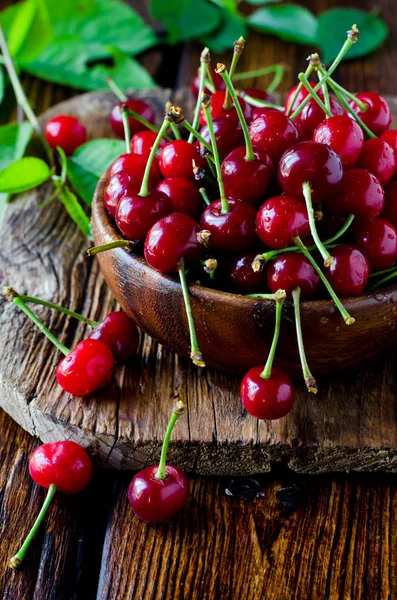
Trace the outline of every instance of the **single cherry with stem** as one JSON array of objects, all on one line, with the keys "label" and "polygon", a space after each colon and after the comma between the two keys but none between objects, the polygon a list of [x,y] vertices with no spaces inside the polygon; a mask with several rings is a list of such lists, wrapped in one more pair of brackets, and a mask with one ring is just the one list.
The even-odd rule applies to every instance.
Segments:
[{"label": "single cherry with stem", "polygon": [[75,494],[81,492],[90,482],[92,475],[93,467],[90,458],[82,446],[73,441],[68,440],[43,444],[34,450],[29,459],[29,471],[32,479],[39,485],[49,490],[43,505],[27,537],[19,550],[10,560],[10,566],[15,569],[20,566],[31,543],[35,536],[55,494],[58,490],[67,494]]},{"label": "single cherry with stem", "polygon": [[340,156],[342,163],[345,168],[350,168],[355,166],[363,147],[364,141],[363,131],[356,121],[352,120],[346,115],[329,117],[318,125],[313,135],[313,141],[327,145]]},{"label": "single cherry with stem", "polygon": [[381,184],[375,176],[365,169],[359,168],[352,168],[345,171],[337,193],[333,196],[326,199],[325,203],[328,209],[334,214],[342,214],[351,213],[355,215],[359,218],[370,219],[377,217],[381,212],[385,204],[385,194]]},{"label": "single cherry with stem", "polygon": [[[157,138],[158,131],[154,132],[149,130],[144,130],[138,132],[132,136],[130,146],[131,151],[133,154],[142,156],[144,159],[148,160],[152,148]],[[167,142],[165,136],[160,142],[157,154],[159,155],[154,158],[154,163],[159,171],[159,156],[160,152],[165,146]]]},{"label": "single cherry with stem", "polygon": [[294,122],[281,112],[273,108],[268,108],[263,110],[262,114],[252,121],[249,128],[249,132],[251,140],[254,146],[261,148],[266,151],[275,162],[278,162],[283,153],[289,148],[297,144],[300,140],[299,132]]},{"label": "single cherry with stem", "polygon": [[44,135],[50,147],[53,148],[60,147],[64,151],[66,155],[72,155],[77,148],[84,144],[87,140],[87,133],[86,129],[76,117],[69,115],[60,115],[49,120],[44,127]]},{"label": "single cherry with stem", "polygon": [[298,236],[305,239],[309,236],[310,232],[309,220],[306,207],[303,202],[291,196],[285,195],[271,198],[266,201],[259,210],[256,217],[256,230],[257,234],[264,244],[269,247],[275,249],[280,249],[288,246],[293,243],[293,239]]}]

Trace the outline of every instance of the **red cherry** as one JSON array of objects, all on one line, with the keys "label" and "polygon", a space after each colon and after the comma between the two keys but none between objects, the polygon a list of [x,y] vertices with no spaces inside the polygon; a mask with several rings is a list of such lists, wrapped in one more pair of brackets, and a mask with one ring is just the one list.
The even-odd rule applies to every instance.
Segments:
[{"label": "red cherry", "polygon": [[310,234],[310,227],[306,207],[301,201],[289,196],[277,196],[267,200],[259,210],[256,219],[256,230],[259,237],[266,246],[276,249],[287,247],[293,243],[293,238],[299,236],[304,241]]},{"label": "red cherry", "polygon": [[140,196],[139,194],[131,196],[125,196],[120,200],[116,210],[115,218],[117,226],[125,237],[130,240],[137,241],[143,241],[151,227],[160,219],[171,213],[173,209],[171,201],[163,192],[156,190],[151,190],[148,196]]},{"label": "red cherry", "polygon": [[380,138],[391,146],[397,157],[397,130],[395,129],[391,129],[382,133],[381,137]]},{"label": "red cherry", "polygon": [[[211,107],[211,115],[213,119],[223,116],[228,116],[236,118],[237,114],[232,102],[231,109],[224,109],[223,105],[225,100],[225,91],[220,91],[212,94]],[[250,121],[251,117],[251,109],[250,105],[245,102],[243,98],[239,97],[238,100],[243,112],[244,117],[246,121]],[[203,107],[200,112],[200,125],[206,125],[206,120]]]},{"label": "red cherry", "polygon": [[392,118],[390,109],[384,98],[378,94],[373,92],[363,92],[356,94],[356,98],[367,105],[368,107],[365,111],[361,111],[360,109],[354,101],[348,102],[354,111],[374,134],[378,136],[388,129],[391,123]]},{"label": "red cherry", "polygon": [[58,365],[56,371],[57,381],[62,388],[69,393],[78,396],[84,396],[104,386],[109,383],[111,378],[114,364],[114,360],[111,352],[108,346],[100,340],[89,339],[85,339],[78,344],[68,355],[64,357]]},{"label": "red cherry", "polygon": [[130,169],[126,169],[117,173],[110,178],[105,188],[104,197],[104,204],[111,216],[115,216],[117,206],[121,198],[127,195],[134,195],[139,193],[143,176],[143,172]]},{"label": "red cherry", "polygon": [[201,168],[206,168],[206,161],[201,156],[196,146],[184,140],[176,140],[167,144],[163,149],[160,155],[159,163],[161,172],[165,178],[174,177],[180,177],[194,181],[195,179],[193,169],[194,165]]},{"label": "red cherry", "polygon": [[371,269],[375,271],[387,268],[394,264],[397,259],[397,230],[390,222],[385,219],[379,217],[371,220],[360,221],[354,224],[354,232],[357,245],[369,261]]},{"label": "red cherry", "polygon": [[85,128],[76,117],[68,115],[60,115],[47,121],[44,130],[45,137],[49,145],[53,148],[60,146],[67,156],[73,154],[76,149],[87,141],[87,133]]},{"label": "red cherry", "polygon": [[159,523],[167,521],[186,504],[189,496],[189,482],[183,471],[176,467],[168,464],[166,467],[166,479],[158,479],[155,475],[159,466],[151,466],[137,473],[134,477],[128,489],[128,500],[134,512],[141,520],[151,523]]},{"label": "red cherry", "polygon": [[381,139],[371,139],[363,143],[364,144],[356,166],[366,169],[374,175],[375,175],[382,185],[387,184],[394,176],[397,166],[397,161],[396,156],[391,146]]},{"label": "red cherry", "polygon": [[384,187],[385,197],[385,205],[383,210],[381,214],[381,217],[391,222],[395,228],[397,225],[397,181],[393,181],[388,184]]},{"label": "red cherry", "polygon": [[299,142],[299,133],[294,123],[285,115],[276,109],[266,108],[263,113],[252,122],[249,129],[250,137],[253,145],[265,150],[276,163],[279,160],[282,154],[289,148]]},{"label": "red cherry", "polygon": [[209,231],[211,235],[210,240],[210,244],[213,249],[223,252],[240,253],[246,251],[254,244],[257,239],[255,231],[255,223],[256,211],[253,206],[247,203],[232,199],[228,199],[229,208],[229,212],[225,213],[222,212],[222,200],[216,200],[204,209],[200,222],[201,228]]},{"label": "red cherry", "polygon": [[326,210],[328,206],[324,206],[323,217],[320,222],[317,223],[318,228],[321,232],[324,239],[334,236],[342,227],[346,221],[346,214],[335,214],[330,212]]},{"label": "red cherry", "polygon": [[174,212],[187,214],[193,218],[197,218],[201,208],[201,197],[197,188],[193,182],[187,179],[179,177],[171,177],[161,181],[157,187],[158,190],[165,194],[170,198]]},{"label": "red cherry", "polygon": [[[218,151],[220,156],[223,157],[227,156],[233,149],[244,144],[244,137],[241,125],[237,118],[222,116],[212,120],[216,141]],[[206,124],[200,131],[200,133],[205,140],[211,145],[211,141],[208,127]]]},{"label": "red cherry", "polygon": [[101,341],[109,347],[116,362],[123,362],[135,352],[139,344],[139,333],[134,321],[121,311],[109,313],[101,323],[90,333],[89,338]]},{"label": "red cherry", "polygon": [[293,252],[289,252],[280,255],[270,262],[267,271],[267,281],[270,292],[275,293],[280,289],[285,290],[287,295],[291,295],[294,288],[301,287],[301,297],[307,299],[312,298],[318,290],[321,280],[318,274],[307,258],[300,254]]},{"label": "red cherry", "polygon": [[335,262],[328,268],[324,269],[325,274],[332,286],[336,294],[340,297],[352,296],[361,294],[364,290],[367,284],[370,271],[369,263],[366,257],[355,246],[343,245],[335,248],[331,251]]},{"label": "red cherry", "polygon": [[[113,131],[116,136],[122,139],[124,138],[124,130],[121,107],[125,104],[129,107],[128,108],[138,114],[147,121],[154,124],[156,115],[154,109],[145,101],[138,99],[129,99],[124,102],[121,102],[114,106],[110,114],[110,124]],[[145,129],[145,126],[133,117],[129,116],[128,118],[131,136],[137,132]]]},{"label": "red cherry", "polygon": [[172,272],[177,270],[182,258],[188,263],[195,260],[199,260],[205,254],[205,247],[199,242],[197,238],[200,228],[197,222],[186,214],[178,213],[174,213],[156,222],[148,233],[146,238],[144,251],[146,260],[151,267],[161,272]]},{"label": "red cherry", "polygon": [[[308,92],[305,87],[301,87],[297,97],[289,113],[292,114],[298,107],[304,99],[308,96]],[[299,84],[295,84],[288,93],[285,103],[285,111],[287,112],[292,101]],[[324,98],[323,93],[320,88],[316,93],[322,99]],[[311,87],[313,88],[318,84],[309,81]]]},{"label": "red cherry", "polygon": [[[157,137],[156,133],[150,130],[144,130],[136,133],[131,139],[130,147],[131,149],[131,153],[139,155],[143,157],[147,161],[149,157],[152,147],[154,144]],[[158,169],[155,170],[159,170],[159,161],[158,157],[162,149],[167,143],[163,137],[159,144],[159,149],[154,160],[154,163]]]},{"label": "red cherry", "polygon": [[69,494],[79,493],[88,485],[91,479],[93,468],[91,460],[87,453],[80,445],[73,441],[61,441],[43,444],[34,450],[29,459],[29,471],[32,478],[37,484],[45,488],[49,488],[51,484],[55,485],[60,491]]},{"label": "red cherry", "polygon": [[314,142],[306,141],[298,144],[284,153],[280,160],[278,168],[278,179],[281,186],[285,193],[298,198],[303,198],[302,187],[303,183],[309,182],[312,192],[312,202],[318,202],[325,199],[335,193],[342,179],[343,173],[342,163],[340,158],[330,147]]},{"label": "red cherry", "polygon": [[346,115],[334,116],[323,121],[314,132],[313,141],[327,145],[339,155],[342,161],[343,167],[349,168],[355,165],[362,150],[364,142],[364,136],[361,128],[358,123]]},{"label": "red cherry", "polygon": [[257,253],[247,253],[234,259],[227,268],[226,277],[232,288],[236,293],[247,294],[258,292],[265,288],[266,274],[264,268],[254,272],[252,265]]},{"label": "red cherry", "polygon": [[[215,91],[222,91],[226,89],[225,83],[220,74],[217,73],[215,69],[212,69],[212,77],[215,88]],[[198,72],[193,79],[191,85],[192,94],[196,98],[198,97],[200,85],[200,76]],[[212,94],[211,90],[205,86],[204,91],[207,94]]]},{"label": "red cherry", "polygon": [[247,372],[242,381],[240,389],[240,396],[243,404],[248,413],[257,418],[263,420],[273,420],[281,418],[287,415],[292,409],[295,399],[295,392],[294,387],[289,377],[279,369],[275,367],[272,368],[270,378],[265,379],[261,377],[264,366],[257,366]]},{"label": "red cherry", "polygon": [[326,204],[330,211],[343,214],[352,213],[358,217],[372,219],[379,215],[383,208],[384,204],[384,192],[382,186],[375,176],[364,169],[357,168],[353,168],[345,171],[338,192],[325,200]]},{"label": "red cherry", "polygon": [[[323,122],[326,117],[322,109],[314,99],[310,99],[308,103],[294,120],[294,122],[299,132],[301,140],[311,140],[315,129]],[[344,115],[345,111],[337,101],[331,96],[330,99],[330,107],[333,118]]]},{"label": "red cherry", "polygon": [[[116,159],[109,168],[108,173],[110,177],[126,169],[130,169],[137,172],[142,172],[142,177],[145,170],[147,160],[144,156],[132,153],[126,153]],[[160,171],[155,162],[151,166],[149,182],[151,187],[156,187],[162,178]]]},{"label": "red cherry", "polygon": [[224,160],[221,167],[222,174],[226,195],[244,202],[256,202],[262,198],[268,188],[274,169],[274,164],[267,152],[260,148],[253,147],[255,160],[246,160],[246,146],[241,146],[234,149]]}]

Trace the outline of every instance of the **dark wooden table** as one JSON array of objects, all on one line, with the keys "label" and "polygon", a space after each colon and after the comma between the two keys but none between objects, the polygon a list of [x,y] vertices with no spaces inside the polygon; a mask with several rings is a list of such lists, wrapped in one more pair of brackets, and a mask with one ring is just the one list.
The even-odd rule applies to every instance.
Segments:
[{"label": "dark wooden table", "polygon": [[[4,414],[0,413],[1,448],[0,461],[0,597],[8,600],[115,599],[276,599],[392,599],[397,592],[397,477],[355,475],[302,478],[285,471],[260,478],[261,495],[252,501],[229,497],[225,491],[231,482],[198,477],[192,480],[192,495],[184,511],[169,524],[149,527],[136,519],[129,508],[126,494],[131,474],[97,471],[90,489],[76,497],[57,496],[22,571],[15,572],[7,568],[8,559],[17,548],[37,514],[45,492],[30,481],[27,466],[28,455],[38,443]],[[384,47],[366,59],[343,64],[339,71],[339,81],[353,90],[370,89],[387,94],[397,94],[397,3],[393,0],[380,0],[378,4],[391,29],[391,35]],[[200,48],[191,43],[183,47],[154,49],[141,59],[162,86],[186,85],[196,69]],[[293,46],[272,38],[251,34],[248,47],[241,61],[241,69],[253,69],[264,63],[286,61],[291,67],[282,85],[285,90],[291,85],[297,72],[304,69],[305,59],[311,49]],[[25,77],[24,83],[37,113],[76,92]],[[295,484],[302,492],[302,501],[296,509],[285,507],[276,499],[277,489]],[[345,3],[341,1],[319,0],[304,3],[317,11]],[[352,3],[371,8],[372,1]],[[242,481],[234,481],[233,486],[240,489]],[[144,12],[141,1],[136,6]]]}]

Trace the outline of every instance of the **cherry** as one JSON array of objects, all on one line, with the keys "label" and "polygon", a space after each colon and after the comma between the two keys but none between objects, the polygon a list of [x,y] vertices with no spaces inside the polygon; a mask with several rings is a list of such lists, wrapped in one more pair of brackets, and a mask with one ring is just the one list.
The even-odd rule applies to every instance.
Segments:
[{"label": "cherry", "polygon": [[205,169],[206,165],[206,161],[201,157],[196,145],[188,143],[187,141],[179,139],[169,143],[162,149],[159,160],[160,168],[162,174],[165,178],[174,177],[180,177],[194,181],[195,179],[193,168],[195,166]]},{"label": "cherry", "polygon": [[166,456],[170,437],[174,426],[179,416],[184,410],[184,404],[179,401],[170,420],[164,440],[159,465],[149,467],[137,473],[132,480],[128,490],[128,500],[136,516],[147,523],[159,523],[167,521],[186,504],[189,496],[189,481],[183,471],[177,467],[170,465],[166,465]]},{"label": "cherry", "polygon": [[106,344],[111,350],[113,357],[116,362],[123,362],[135,352],[139,344],[139,333],[134,321],[123,312],[117,311],[109,313],[101,323],[90,333],[89,338],[99,340]]},{"label": "cherry", "polygon": [[307,181],[310,185],[313,202],[318,202],[327,198],[335,193],[342,178],[343,174],[343,169],[341,160],[337,154],[330,148],[322,144],[310,141],[306,141],[298,144],[284,153],[280,160],[278,168],[278,179],[281,186],[285,193],[298,198],[303,198],[302,186]]},{"label": "cherry", "polygon": [[285,115],[276,109],[268,108],[263,110],[262,114],[255,119],[251,124],[249,130],[251,140],[254,146],[261,148],[266,151],[275,162],[279,160],[282,154],[289,148],[297,143],[300,139],[298,130],[295,124]]},{"label": "cherry", "polygon": [[[151,150],[156,140],[157,136],[155,132],[148,130],[144,130],[136,133],[131,139],[130,147],[131,149],[131,153],[142,156],[147,160],[148,160]],[[159,144],[158,148],[159,148],[158,154],[160,154],[160,150],[165,147],[167,143],[165,139],[162,139]],[[159,161],[157,155],[152,163],[159,169]]]},{"label": "cherry", "polygon": [[383,97],[376,93],[372,92],[363,92],[356,94],[356,98],[361,102],[367,105],[366,111],[361,110],[359,106],[352,100],[349,103],[354,111],[374,134],[378,136],[388,129],[391,123],[392,118],[389,106]]},{"label": "cherry", "polygon": [[310,229],[307,211],[305,205],[299,200],[290,196],[277,196],[267,200],[259,210],[256,219],[256,232],[264,244],[271,248],[278,249],[287,247],[293,243],[293,239],[298,236],[305,240],[310,235]]},{"label": "cherry", "polygon": [[229,199],[227,201],[229,208],[228,212],[224,212],[222,206],[222,199],[213,202],[204,210],[200,222],[201,228],[210,231],[210,237],[209,244],[215,250],[223,252],[240,253],[245,251],[252,247],[256,240],[255,225],[256,210],[249,204],[239,200]]},{"label": "cherry", "polygon": [[152,190],[145,196],[139,194],[128,196],[124,196],[119,202],[116,211],[115,217],[117,226],[125,237],[130,240],[139,241],[145,240],[148,231],[158,220],[173,212],[173,208],[172,203],[168,196],[161,191],[157,190]]},{"label": "cherry", "polygon": [[382,133],[381,137],[380,138],[391,146],[397,157],[397,130],[395,129],[391,129]]},{"label": "cherry", "polygon": [[72,155],[76,149],[87,141],[87,133],[85,128],[76,117],[68,115],[60,115],[47,121],[44,130],[45,137],[49,145],[53,148],[59,147],[64,151],[66,155]]},{"label": "cherry", "polygon": [[332,255],[334,260],[331,266],[324,271],[336,294],[341,297],[360,295],[364,290],[367,284],[370,271],[369,262],[362,252],[353,246],[347,245],[343,245],[337,247],[332,250]]},{"label": "cherry", "polygon": [[[307,89],[303,86],[301,86],[297,96],[294,102],[293,101],[297,89],[300,84],[295,84],[288,93],[285,103],[285,110],[286,114],[292,114],[309,94]],[[324,97],[322,90],[320,89],[317,94],[322,100]],[[317,83],[309,82],[310,85],[313,89],[316,85]],[[292,101],[293,105],[291,107]]]},{"label": "cherry", "polygon": [[234,199],[240,200],[244,202],[255,202],[262,199],[269,185],[274,169],[274,164],[267,152],[260,148],[253,147],[253,153],[256,160],[247,160],[246,155],[246,146],[241,146],[231,151],[222,164],[222,173],[226,195]]},{"label": "cherry", "polygon": [[197,218],[201,208],[201,196],[195,184],[190,180],[179,177],[171,177],[161,181],[157,187],[158,190],[165,194],[170,198],[174,212],[187,214],[193,218]]},{"label": "cherry", "polygon": [[254,271],[252,267],[252,264],[256,256],[256,253],[246,253],[234,259],[227,267],[226,276],[228,281],[235,292],[243,294],[248,294],[256,292],[265,287],[266,278],[266,274],[265,270],[261,269]]},{"label": "cherry", "polygon": [[312,298],[316,293],[319,287],[321,281],[319,275],[306,257],[296,252],[289,252],[280,255],[270,262],[267,271],[267,283],[270,290],[273,293],[280,289],[285,290],[287,295],[291,295],[294,288],[300,287],[302,296],[306,299]]},{"label": "cherry", "polygon": [[[141,172],[143,177],[147,162],[147,160],[144,156],[132,153],[120,155],[109,168],[108,175],[110,177],[124,170],[129,169],[138,173]],[[156,187],[162,178],[161,173],[155,161],[154,161],[150,167],[149,183],[151,187]]]},{"label": "cherry", "polygon": [[140,170],[136,171],[131,169],[124,169],[126,170],[120,171],[111,177],[106,185],[104,193],[104,204],[111,216],[115,217],[116,210],[120,199],[126,195],[134,195],[138,193],[141,185],[143,174]]},{"label": "cherry", "polygon": [[[311,140],[315,130],[320,124],[329,120],[330,119],[323,120],[326,118],[323,110],[312,97],[306,105],[294,120],[294,122],[299,132],[301,140]],[[331,95],[330,100],[330,108],[331,112],[334,117],[330,117],[331,119],[336,117],[344,115],[345,111],[337,101]]]},{"label": "cherry", "polygon": [[[221,76],[217,73],[215,67],[211,73],[214,86],[215,86],[215,91],[224,91],[226,88],[225,84]],[[192,94],[195,98],[199,98],[198,97],[200,85],[200,75],[198,72],[193,79],[191,85]],[[213,92],[206,87],[204,89],[204,93],[210,94]]]},{"label": "cherry", "polygon": [[104,386],[110,382],[114,365],[114,361],[112,353],[109,347],[103,342],[97,339],[85,339],[80,342],[68,355],[64,357],[58,365],[56,371],[57,381],[62,388],[69,393],[78,396],[84,396]]},{"label": "cherry", "polygon": [[371,219],[377,217],[383,209],[384,203],[384,192],[382,187],[376,177],[364,169],[357,168],[346,170],[337,193],[325,201],[329,210],[335,213],[352,213],[360,218]]},{"label": "cherry", "polygon": [[397,165],[397,161],[396,156],[391,146],[382,139],[371,139],[365,142],[356,166],[366,169],[374,175],[375,175],[382,185],[387,184],[393,177],[396,171]]},{"label": "cherry", "polygon": [[383,210],[380,216],[392,223],[394,227],[397,227],[397,181],[393,181],[388,184],[384,187],[385,197],[385,205]]},{"label": "cherry", "polygon": [[397,230],[390,222],[383,218],[379,217],[371,220],[360,221],[354,224],[354,232],[357,245],[368,260],[372,270],[378,270],[387,268],[394,264],[397,259]]},{"label": "cherry", "polygon": [[[224,157],[228,155],[234,148],[241,146],[244,142],[244,137],[241,125],[237,118],[224,116],[220,116],[213,120],[213,125],[217,147],[220,155]],[[200,131],[200,133],[207,143],[211,143],[211,138],[207,124]]]},{"label": "cherry", "polygon": [[[236,118],[236,110],[233,104],[230,109],[225,109],[223,105],[225,101],[226,91],[220,91],[212,94],[211,113],[213,119],[223,116]],[[251,115],[251,109],[250,105],[245,102],[243,98],[239,97],[238,101],[243,111],[244,117],[247,121],[250,121]],[[206,124],[207,121],[203,110],[201,110],[200,115],[200,123],[202,126]]]},{"label": "cherry", "polygon": [[[121,102],[114,106],[110,114],[110,124],[113,131],[116,136],[123,139],[124,137],[124,129],[122,117],[122,108],[125,104],[130,110],[135,112],[148,122],[154,125],[156,116],[154,109],[145,101],[138,99],[127,99],[126,101]],[[131,135],[146,128],[144,125],[132,116],[128,117],[130,131]]]},{"label": "cherry", "polygon": [[327,119],[320,124],[314,132],[313,141],[327,145],[340,156],[343,166],[347,168],[353,167],[356,163],[362,150],[364,142],[364,137],[362,129],[357,122],[345,115],[334,116]]},{"label": "cherry", "polygon": [[274,420],[279,419],[287,415],[292,409],[295,399],[295,391],[291,380],[284,372],[274,366],[271,370],[271,375],[267,378],[263,378],[262,374],[264,366],[257,366],[247,372],[242,381],[240,389],[240,396],[243,404],[248,413],[257,418],[263,420]]}]

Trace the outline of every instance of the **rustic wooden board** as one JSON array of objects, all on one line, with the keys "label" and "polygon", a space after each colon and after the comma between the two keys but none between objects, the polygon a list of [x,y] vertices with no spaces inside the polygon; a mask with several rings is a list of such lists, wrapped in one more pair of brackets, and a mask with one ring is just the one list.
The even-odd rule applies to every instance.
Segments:
[{"label": "rustic wooden board", "polygon": [[[144,335],[138,357],[116,371],[113,385],[85,399],[76,398],[62,392],[55,382],[54,369],[60,357],[53,347],[15,307],[4,301],[0,317],[1,356],[0,379],[0,405],[23,427],[43,440],[74,439],[86,446],[99,464],[112,468],[127,469],[139,468],[157,458],[172,403],[171,396],[177,393],[187,403],[187,418],[180,421],[170,448],[170,459],[189,471],[205,474],[246,474],[269,471],[272,462],[283,461],[299,472],[316,473],[331,471],[367,470],[397,471],[397,377],[395,352],[371,365],[331,378],[319,378],[320,392],[317,396],[308,395],[300,385],[294,410],[287,418],[275,423],[260,423],[242,411],[238,393],[239,378],[211,370],[198,371],[187,362]],[[114,305],[95,260],[85,258],[87,242],[69,219],[59,203],[54,203],[41,210],[36,206],[51,194],[51,186],[43,186],[40,190],[24,194],[7,206],[0,232],[1,267],[0,276],[1,284],[10,284],[20,291],[62,304],[96,319],[103,317]],[[45,118],[61,112],[76,114],[86,124],[91,137],[109,136],[107,116],[114,99],[111,93],[84,95],[61,104],[47,112]],[[37,310],[44,321],[66,345],[72,346],[85,336],[86,327],[46,309]],[[159,115],[170,91],[156,90],[144,95],[157,106]],[[176,100],[184,105],[189,100],[185,92]]]}]

